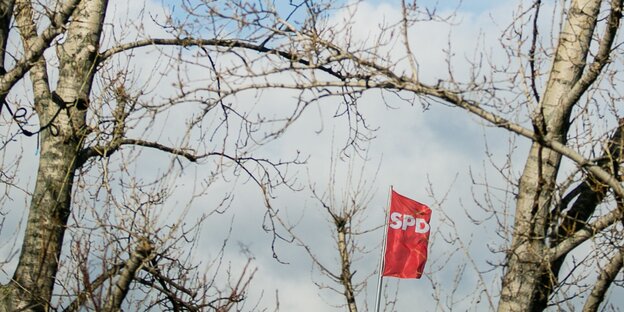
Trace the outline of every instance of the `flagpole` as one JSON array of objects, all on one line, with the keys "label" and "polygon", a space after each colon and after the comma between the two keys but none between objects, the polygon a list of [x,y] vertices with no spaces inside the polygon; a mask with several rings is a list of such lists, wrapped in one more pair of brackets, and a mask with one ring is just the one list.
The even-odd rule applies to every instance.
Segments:
[{"label": "flagpole", "polygon": [[381,297],[382,293],[383,273],[385,259],[386,243],[387,236],[388,218],[388,213],[390,210],[391,199],[393,187],[391,184],[388,197],[388,201],[384,216],[383,238],[380,258],[378,270],[378,277],[376,299],[375,307],[375,312],[380,312]]}]

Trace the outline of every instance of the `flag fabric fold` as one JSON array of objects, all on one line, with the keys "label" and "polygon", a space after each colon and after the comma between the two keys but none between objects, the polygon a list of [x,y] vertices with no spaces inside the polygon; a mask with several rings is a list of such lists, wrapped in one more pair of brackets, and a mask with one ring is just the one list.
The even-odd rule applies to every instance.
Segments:
[{"label": "flag fabric fold", "polygon": [[391,195],[390,208],[384,260],[383,276],[403,278],[420,278],[424,269],[428,253],[427,249],[430,232],[431,209],[427,206],[397,193],[392,190]]}]

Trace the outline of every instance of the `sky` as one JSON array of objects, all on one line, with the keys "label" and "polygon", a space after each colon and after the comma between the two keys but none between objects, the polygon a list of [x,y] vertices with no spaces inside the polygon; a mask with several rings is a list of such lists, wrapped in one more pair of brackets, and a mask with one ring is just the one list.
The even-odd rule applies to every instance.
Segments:
[{"label": "sky", "polygon": [[[430,257],[424,279],[418,280],[386,279],[387,294],[398,298],[394,311],[407,311],[418,305],[426,310],[478,310],[488,306],[484,296],[474,296],[474,288],[496,292],[496,274],[485,275],[486,281],[479,281],[474,270],[487,270],[489,266],[480,261],[475,267],[460,268],[466,253],[479,254],[488,252],[485,243],[498,244],[493,228],[474,227],[466,219],[466,210],[476,218],[481,217],[474,211],[470,172],[478,172],[475,178],[481,179],[490,174],[481,172],[488,161],[484,152],[486,141],[506,141],[504,133],[485,127],[462,111],[442,106],[425,109],[421,106],[406,107],[395,98],[386,99],[378,92],[369,92],[358,102],[372,128],[379,129],[369,134],[375,137],[367,146],[366,161],[351,152],[349,159],[339,151],[346,141],[344,119],[333,117],[332,103],[321,103],[316,109],[311,109],[281,137],[258,150],[261,155],[290,158],[296,150],[309,159],[306,164],[293,169],[302,191],[295,192],[279,189],[272,204],[285,221],[298,222],[295,232],[325,265],[336,269],[337,257],[330,224],[318,201],[312,198],[309,185],[317,185],[320,193],[325,192],[331,175],[330,161],[336,158],[336,201],[341,202],[340,194],[354,186],[345,176],[351,158],[356,177],[366,181],[366,193],[371,199],[360,218],[359,230],[375,230],[357,237],[358,245],[365,248],[366,254],[357,254],[354,262],[355,282],[368,281],[357,297],[360,308],[372,307],[375,297],[376,279],[374,275],[380,257],[379,248],[382,239],[381,226],[391,184],[397,192],[430,205],[433,211]],[[209,191],[219,196],[205,196],[194,201],[186,216],[191,221],[213,210],[224,193],[233,191],[233,199],[225,213],[212,213],[205,222],[193,254],[201,269],[212,273],[211,260],[217,257],[224,240],[229,240],[223,255],[235,272],[244,265],[249,254],[254,258],[252,264],[257,270],[251,285],[249,300],[269,309],[276,305],[274,298],[278,294],[280,311],[341,311],[342,298],[334,292],[319,288],[316,284],[340,287],[315,268],[305,250],[296,244],[277,241],[274,250],[281,263],[273,257],[272,236],[262,229],[266,211],[260,192],[252,183],[232,180],[216,182]],[[433,77],[444,68],[444,59],[440,57],[450,32],[458,52],[473,49],[471,35],[494,30],[485,28],[488,10],[494,3],[475,2],[457,13],[462,23],[452,28],[440,23],[414,30],[414,47],[418,50],[423,78]],[[163,15],[156,2],[147,2],[149,14],[141,12],[142,2],[111,1],[109,17],[136,26],[108,34],[103,41],[105,46],[112,44],[115,38],[138,31],[141,21],[149,32],[164,35],[149,20]],[[200,178],[211,170],[210,165],[190,166],[176,178],[171,204],[158,209],[165,217],[178,215],[168,209],[186,201],[186,196]],[[363,36],[376,30],[364,28],[374,26],[384,18],[397,18],[398,4],[387,1],[363,2],[357,19],[363,29],[355,36]],[[150,161],[138,160],[134,171],[140,179],[148,181],[168,167],[167,158],[145,150],[141,156]],[[257,101],[258,105],[270,105],[275,109],[292,101],[292,95],[278,90],[265,90]],[[147,54],[132,61],[139,82],[153,63],[163,61]],[[489,144],[490,152],[497,157],[506,155],[507,145]],[[461,285],[451,298],[443,289],[452,286],[452,281],[459,280]],[[462,244],[444,242],[448,235],[462,237]],[[163,123],[174,124],[182,119],[171,113]],[[25,174],[21,182],[26,186],[33,185],[32,174]],[[36,154],[25,153],[25,163],[36,163]],[[15,245],[4,244],[3,254],[15,252]],[[14,220],[22,220],[26,215],[22,212],[13,214]],[[33,148],[31,140],[23,143],[25,151]],[[438,304],[430,299],[441,290]],[[4,226],[3,233],[13,233],[12,227]],[[10,271],[10,263],[3,272],[6,280]],[[237,100],[244,102],[249,95],[240,95]],[[19,227],[19,222],[5,222]],[[19,240],[19,234],[8,239]],[[428,42],[425,51],[421,42]],[[385,102],[400,109],[389,108]]]},{"label": "sky", "polygon": [[[368,283],[356,297],[360,309],[371,311],[375,298],[376,270],[380,256],[381,233],[390,185],[399,193],[430,206],[433,210],[429,261],[421,280],[385,279],[386,294],[397,297],[393,311],[412,311],[417,307],[423,311],[483,311],[495,307],[500,281],[501,268],[494,265],[502,261],[503,253],[491,251],[502,249],[509,234],[499,231],[497,222],[511,223],[507,203],[511,202],[506,184],[495,168],[509,168],[510,173],[518,177],[528,144],[500,129],[492,128],[461,110],[443,105],[409,105],[397,98],[377,91],[364,93],[357,105],[374,131],[366,133],[375,138],[366,144],[366,152],[341,151],[349,135],[343,118],[334,117],[336,99],[323,100],[313,106],[279,138],[254,150],[256,154],[279,159],[287,159],[299,153],[307,163],[289,169],[288,173],[302,190],[296,192],[283,188],[277,189],[270,205],[286,223],[297,224],[293,233],[310,248],[317,259],[328,267],[337,268],[337,255],[328,216],[310,190],[312,185],[321,195],[333,190],[337,204],[344,200],[341,194],[354,188],[359,180],[369,200],[358,220],[357,229],[366,233],[355,237],[365,253],[358,253],[354,263],[355,281]],[[327,288],[340,286],[318,272],[305,249],[295,243],[273,240],[271,233],[264,230],[267,210],[258,187],[242,178],[225,173],[187,207],[188,196],[215,170],[212,161],[196,166],[183,161],[183,169],[164,183],[173,195],[156,213],[163,223],[183,215],[190,222],[207,215],[191,255],[202,271],[226,279],[226,270],[214,271],[213,259],[218,258],[221,246],[228,240],[223,252],[224,266],[231,266],[233,274],[238,273],[251,255],[256,270],[244,311],[251,311],[254,303],[271,311],[278,297],[280,311],[343,311],[341,297]],[[459,4],[455,1],[438,1],[438,14],[452,16],[452,23],[421,23],[410,30],[410,41],[417,57],[422,81],[434,82],[449,71],[444,56],[452,42],[454,76],[460,80],[469,78],[469,60],[474,57],[476,48],[486,51],[491,63],[506,63],[508,55],[498,51],[501,35],[516,12],[517,2],[465,0]],[[165,17],[169,9],[159,7],[164,1],[111,1],[108,19],[129,24],[123,31],[108,32],[103,45],[113,45],[117,37],[143,32],[165,35],[152,21]],[[396,20],[400,13],[400,2],[387,0],[362,1],[356,15],[354,36],[362,41],[376,33],[376,27],[385,21]],[[258,113],[275,114],[292,103],[296,94],[282,90],[243,93],[232,99]],[[153,53],[139,51],[131,62],[135,80],[152,92],[176,92],[165,85],[177,79],[161,67],[155,72],[167,76],[156,84],[149,83],[150,69],[164,61]],[[171,167],[169,158],[145,150],[130,169],[142,181],[152,181]],[[178,142],[177,125],[183,125],[185,117],[178,111],[173,111],[155,123],[165,125],[147,134],[165,142]],[[223,196],[232,193],[232,199],[225,211],[213,213]],[[187,74],[201,83],[204,68],[190,68]],[[36,154],[25,153],[23,163],[36,165]],[[339,11],[330,17],[331,22],[339,24],[344,13]],[[32,173],[20,181],[26,188],[33,185]],[[489,202],[500,210],[496,216],[486,209]],[[0,250],[4,256],[16,249],[7,244]],[[487,197],[485,185],[500,190]],[[23,142],[23,150],[29,150],[34,145],[32,140]],[[8,217],[18,221],[25,216],[22,211]],[[4,282],[10,269],[2,269],[0,277]],[[422,1],[425,6],[432,7],[435,1]],[[114,156],[111,161],[121,161],[123,156]],[[14,231],[5,226],[3,235]],[[330,183],[334,163],[334,185]],[[17,196],[15,205],[24,205]],[[176,209],[181,205],[185,207],[183,213]],[[278,233],[286,234],[283,228],[278,227]],[[348,180],[349,167],[354,176]]]},{"label": "sky", "polygon": [[[362,225],[364,229],[378,228],[382,223],[390,185],[398,192],[432,206],[433,211],[430,262],[426,269],[425,278],[418,280],[400,280],[389,278],[385,280],[390,296],[396,291],[397,303],[393,311],[411,311],[417,306],[424,311],[480,311],[490,309],[487,294],[497,294],[499,271],[477,274],[491,269],[482,256],[490,253],[488,248],[502,247],[493,222],[486,226],[471,224],[467,215],[476,219],[487,218],[489,214],[476,207],[472,194],[485,191],[480,186],[472,186],[472,180],[494,179],[489,183],[503,184],[490,168],[485,144],[493,158],[501,165],[509,151],[508,138],[504,132],[485,126],[474,118],[457,109],[443,106],[424,108],[417,104],[410,108],[391,96],[388,105],[399,109],[388,108],[379,92],[369,92],[358,102],[372,128],[378,128],[368,148],[366,170],[355,171],[370,183],[374,196],[367,207]],[[271,236],[262,232],[258,222],[264,213],[256,198],[239,198],[227,213],[207,220],[204,237],[219,237],[220,229],[217,225],[235,218],[230,241],[241,242],[255,257],[258,270],[254,284],[262,286],[263,293],[278,291],[280,295],[280,309],[284,311],[344,311],[344,308],[331,308],[342,303],[341,298],[327,289],[320,290],[314,283],[339,287],[314,269],[304,250],[290,244],[278,242],[276,251],[280,259],[288,264],[281,264],[272,259]],[[414,29],[413,44],[419,58],[423,79],[432,79],[446,70],[443,53],[450,35],[458,55],[472,55],[477,35],[490,36],[486,40],[496,40],[499,29],[491,27],[490,12],[512,14],[511,7],[500,7],[491,2],[455,12],[459,24],[453,27],[439,23]],[[324,102],[318,109],[311,110],[282,137],[265,147],[273,153],[288,155],[294,148],[309,157],[302,181],[310,180],[322,187],[328,184],[331,157],[336,157],[345,141],[344,119],[330,117],[334,110]],[[325,264],[336,268],[337,260],[327,216],[316,201],[310,198],[309,190],[296,193],[280,193],[272,205],[294,220],[300,220],[296,232]],[[359,8],[355,36],[365,39],[382,20],[396,18],[399,8],[396,3],[386,1],[366,2]],[[382,233],[378,230],[357,238],[360,244],[368,249],[368,253],[359,256],[355,263],[356,281],[372,273],[377,269]],[[359,307],[371,310],[375,299],[376,278],[373,274],[368,280],[368,286],[358,296]],[[283,91],[267,90],[261,95],[270,101],[285,102]],[[353,186],[345,183],[344,172],[349,163],[344,162],[336,187],[338,192]],[[202,239],[199,250],[211,250],[216,242]],[[500,261],[501,254],[487,256],[493,262]],[[234,259],[239,251],[232,248],[228,250]],[[524,153],[522,146],[516,152],[520,160]],[[355,157],[357,169],[365,161]],[[475,258],[475,263],[466,263],[467,256]],[[457,69],[467,68],[467,64],[457,63]],[[455,236],[461,240],[444,241]],[[242,216],[238,207],[245,207]],[[451,294],[452,287],[459,288]]]}]

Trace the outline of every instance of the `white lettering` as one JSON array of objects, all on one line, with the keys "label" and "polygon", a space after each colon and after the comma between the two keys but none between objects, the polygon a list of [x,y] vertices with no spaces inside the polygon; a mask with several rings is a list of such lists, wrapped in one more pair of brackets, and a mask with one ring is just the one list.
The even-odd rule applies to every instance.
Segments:
[{"label": "white lettering", "polygon": [[415,232],[420,233],[426,233],[430,230],[430,226],[429,225],[424,219],[418,218],[416,219]]},{"label": "white lettering", "polygon": [[401,224],[402,224],[400,217],[401,219],[401,213],[395,212],[393,212],[390,217],[390,218],[392,222],[389,226],[394,229],[398,229],[401,228]]},{"label": "white lettering", "polygon": [[400,229],[404,231],[408,229],[409,227],[413,226],[416,233],[426,233],[430,231],[430,226],[425,219],[419,218],[415,218],[414,216],[406,214],[404,215],[398,212],[393,212],[390,216],[391,223],[388,225],[393,229]]},{"label": "white lettering", "polygon": [[405,214],[404,216],[403,214],[403,221],[402,230],[406,231],[405,230],[410,226],[414,226],[416,224],[416,220],[413,216]]}]

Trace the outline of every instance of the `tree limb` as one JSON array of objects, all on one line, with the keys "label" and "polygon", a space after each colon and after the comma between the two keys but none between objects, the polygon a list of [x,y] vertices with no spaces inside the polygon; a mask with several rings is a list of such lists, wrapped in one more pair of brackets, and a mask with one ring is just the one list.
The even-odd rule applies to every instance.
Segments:
[{"label": "tree limb", "polygon": [[143,265],[147,258],[149,258],[155,247],[146,239],[141,239],[135,249],[130,256],[130,257],[126,262],[116,283],[113,284],[109,292],[103,311],[110,312],[114,312],[119,311],[124,298],[128,292],[130,284],[135,278],[136,273]]},{"label": "tree limb", "polygon": [[124,264],[118,264],[113,266],[99,276],[93,281],[88,285],[88,289],[86,289],[78,294],[76,298],[68,307],[63,310],[63,312],[76,312],[80,310],[88,298],[87,296],[89,295],[91,291],[100,287],[104,284],[104,282],[113,277],[123,268]]},{"label": "tree limb", "polygon": [[[596,180],[590,173],[579,187],[580,191],[577,198],[574,203],[566,213],[562,216],[562,220],[553,234],[554,235],[553,246],[582,226],[594,212],[598,204],[603,200],[607,193],[608,187],[601,181]],[[620,120],[620,124],[608,141],[607,146],[597,164],[605,170],[610,171],[613,176],[618,176],[619,165],[622,161],[622,148],[624,145],[624,120]],[[561,207],[562,210],[567,207]]]},{"label": "tree limb", "polygon": [[550,259],[556,259],[566,254],[574,248],[593,236],[597,233],[603,230],[617,222],[624,217],[624,212],[621,206],[616,208],[617,209],[612,210],[604,215],[599,217],[592,223],[586,225],[564,240],[556,246],[549,249],[544,256]]},{"label": "tree limb", "polygon": [[[310,61],[304,58],[299,54],[266,47],[264,43],[259,45],[240,40],[230,39],[202,39],[190,38],[169,38],[171,39],[159,38],[145,39],[119,45],[102,52],[97,56],[97,64],[101,63],[114,55],[124,51],[131,50],[137,48],[151,46],[180,46],[184,47],[191,46],[211,46],[222,47],[230,49],[239,48],[255,51],[261,53],[277,55],[287,60],[309,66],[314,65]],[[314,66],[314,68],[327,73],[337,78],[342,79],[342,75],[328,67]]]},{"label": "tree limb", "polygon": [[589,86],[595,82],[598,76],[603,69],[609,62],[609,57],[612,51],[612,46],[618,30],[622,16],[622,10],[623,0],[611,0],[611,11],[607,20],[606,29],[600,42],[596,56],[593,62],[589,67],[566,95],[561,102],[567,107],[573,107],[572,103],[576,103],[585,92]]},{"label": "tree limb", "polygon": [[585,312],[593,312],[598,311],[599,306],[604,300],[605,294],[621,269],[624,263],[624,249],[620,248],[616,253],[609,261],[604,268],[601,269],[597,280],[589,296],[586,301],[582,311]]},{"label": "tree limb", "polygon": [[52,18],[52,24],[45,29],[40,35],[31,40],[28,50],[24,52],[24,55],[21,60],[17,61],[14,67],[6,72],[6,74],[0,76],[0,94],[7,94],[14,84],[24,76],[33,65],[35,61],[41,57],[50,44],[57,36],[65,31],[65,25],[81,0],[68,0],[60,9]]}]

